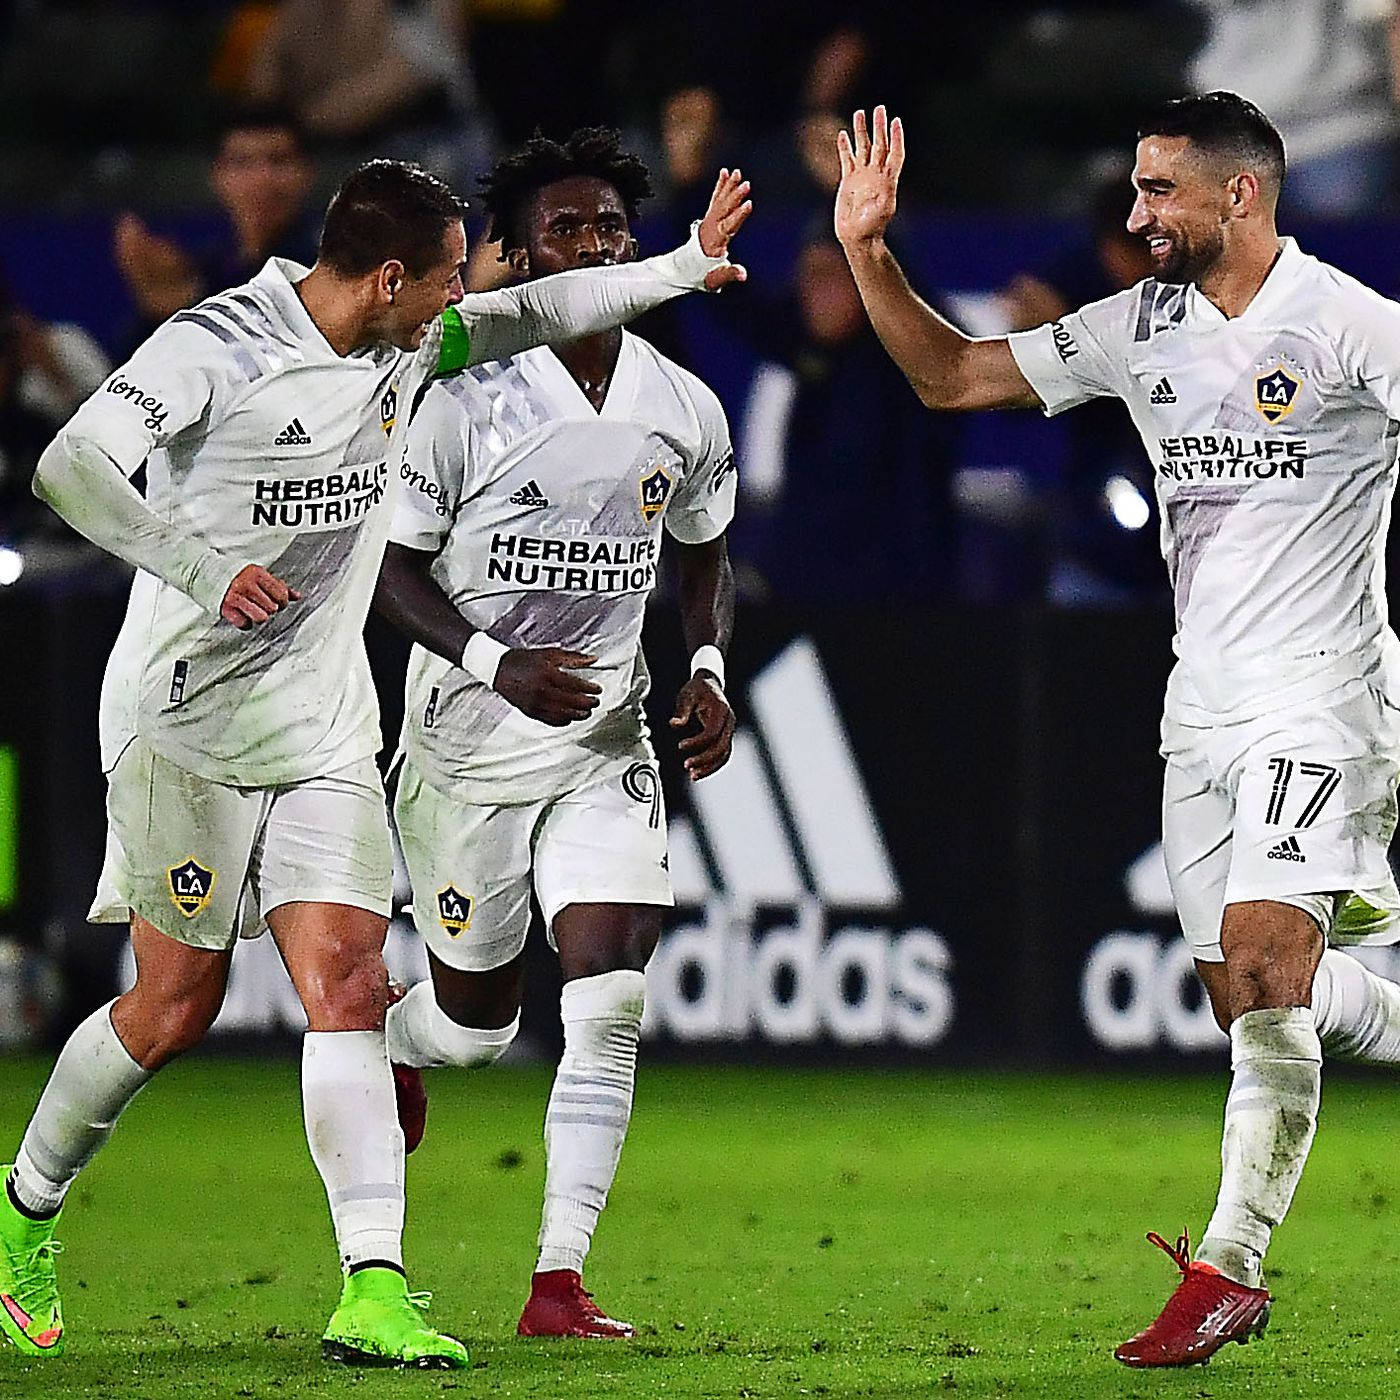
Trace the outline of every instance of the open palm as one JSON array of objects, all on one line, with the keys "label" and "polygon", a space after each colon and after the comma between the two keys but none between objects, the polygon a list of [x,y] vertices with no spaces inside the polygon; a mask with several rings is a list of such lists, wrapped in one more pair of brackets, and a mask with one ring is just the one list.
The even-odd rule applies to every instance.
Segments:
[{"label": "open palm", "polygon": [[883,105],[874,109],[872,122],[868,127],[865,111],[856,111],[853,122],[853,137],[843,130],[838,137],[838,150],[842,173],[835,204],[835,230],[837,238],[844,244],[870,241],[883,235],[895,213],[898,182],[905,155],[902,122],[897,118],[890,122]]}]

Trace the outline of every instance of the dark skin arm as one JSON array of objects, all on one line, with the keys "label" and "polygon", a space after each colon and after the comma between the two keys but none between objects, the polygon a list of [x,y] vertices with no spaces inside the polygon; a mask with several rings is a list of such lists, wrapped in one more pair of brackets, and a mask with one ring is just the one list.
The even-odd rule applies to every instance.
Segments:
[{"label": "dark skin arm", "polygon": [[[713,645],[726,654],[732,636],[734,613],[734,580],[724,535],[699,545],[676,544],[683,637],[691,655],[701,646]],[[694,729],[679,740],[678,746],[688,778],[695,782],[715,772],[729,760],[736,719],[716,676],[702,668],[678,692],[671,728],[679,730]]]},{"label": "dark skin arm", "polygon": [[[428,573],[436,554],[392,543],[387,548],[373,600],[376,611],[412,640],[457,665],[467,642],[477,629],[461,616]],[[501,657],[493,688],[525,715],[557,728],[588,717],[597,706],[602,687],[577,673],[595,662],[596,658],[562,648],[514,648]]]}]

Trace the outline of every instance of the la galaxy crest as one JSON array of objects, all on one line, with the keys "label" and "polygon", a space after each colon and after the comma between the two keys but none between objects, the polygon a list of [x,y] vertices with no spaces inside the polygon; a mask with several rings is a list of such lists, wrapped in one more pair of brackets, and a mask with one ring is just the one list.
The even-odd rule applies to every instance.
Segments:
[{"label": "la galaxy crest", "polygon": [[470,928],[474,907],[474,901],[472,897],[462,893],[450,884],[437,893],[437,900],[439,920],[444,929],[454,938]]},{"label": "la galaxy crest", "polygon": [[181,864],[168,869],[167,876],[171,899],[177,909],[187,918],[192,918],[208,907],[217,876],[215,871],[205,868],[191,856]]},{"label": "la galaxy crest", "polygon": [[386,436],[390,434],[395,424],[398,404],[397,384],[391,384],[385,391],[380,401],[379,408],[382,429]]},{"label": "la galaxy crest", "polygon": [[1279,422],[1293,411],[1303,381],[1279,364],[1267,373],[1257,376],[1254,382],[1256,394],[1255,406],[1262,416],[1271,424]]},{"label": "la galaxy crest", "polygon": [[664,509],[673,484],[671,477],[662,467],[658,466],[651,472],[642,478],[639,485],[640,493],[640,507],[643,518],[649,523]]}]

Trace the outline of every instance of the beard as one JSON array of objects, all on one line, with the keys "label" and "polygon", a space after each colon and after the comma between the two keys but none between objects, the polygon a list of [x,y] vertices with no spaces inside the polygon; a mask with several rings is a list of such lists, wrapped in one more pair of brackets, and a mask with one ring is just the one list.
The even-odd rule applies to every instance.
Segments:
[{"label": "beard", "polygon": [[1196,238],[1182,234],[1173,236],[1167,257],[1159,263],[1154,263],[1154,275],[1159,282],[1171,284],[1199,283],[1223,252],[1224,244],[1223,231],[1217,228],[1206,238]]}]

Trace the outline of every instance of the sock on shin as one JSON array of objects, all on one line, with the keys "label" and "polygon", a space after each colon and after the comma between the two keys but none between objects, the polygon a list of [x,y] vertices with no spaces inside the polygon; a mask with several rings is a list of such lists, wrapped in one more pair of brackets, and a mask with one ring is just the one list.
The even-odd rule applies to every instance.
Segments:
[{"label": "sock on shin", "polygon": [[130,1056],[111,1023],[111,1002],[97,1009],[75,1029],[60,1054],[25,1133],[7,1184],[14,1201],[26,1214],[41,1218],[56,1214],[72,1181],[108,1138],[121,1113],[152,1075]]},{"label": "sock on shin", "polygon": [[349,1270],[370,1260],[402,1268],[401,1238],[404,1218],[404,1140],[397,1119],[394,1089],[383,1031],[308,1032],[303,1041],[302,1088],[305,1126],[311,1155],[325,1185],[343,1269]]},{"label": "sock on shin", "polygon": [[1262,1261],[1273,1229],[1283,1220],[1298,1184],[1315,1132],[1320,1093],[1321,1045],[1311,1010],[1302,1007],[1248,1011],[1231,1025],[1232,1081],[1226,1106],[1222,1150],[1222,1178],[1217,1204],[1196,1257],[1232,1279],[1250,1286],[1261,1286]]},{"label": "sock on shin", "polygon": [[1365,1063],[1400,1064],[1400,985],[1372,972],[1354,957],[1332,948],[1323,952],[1312,990],[1312,1013],[1325,1053]]},{"label": "sock on shin", "polygon": [[547,1173],[537,1272],[565,1269],[581,1273],[596,1225],[615,1175],[631,1112],[639,1034],[644,1002],[645,980],[641,972],[624,969],[566,983],[560,1002],[566,1042],[552,1090],[545,1118]]},{"label": "sock on shin", "polygon": [[393,1064],[424,1068],[454,1065],[471,1068],[488,1066],[499,1058],[510,1045],[519,1029],[519,1013],[510,1025],[502,1028],[484,1029],[460,1025],[438,1007],[432,982],[422,981],[413,986],[404,997],[389,1009],[386,1021],[386,1036],[389,1058]]}]

